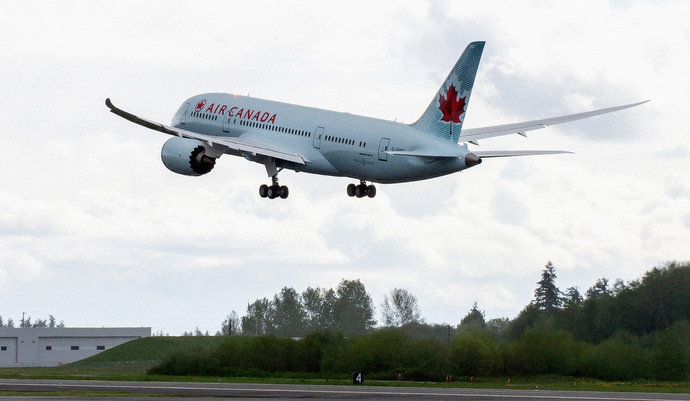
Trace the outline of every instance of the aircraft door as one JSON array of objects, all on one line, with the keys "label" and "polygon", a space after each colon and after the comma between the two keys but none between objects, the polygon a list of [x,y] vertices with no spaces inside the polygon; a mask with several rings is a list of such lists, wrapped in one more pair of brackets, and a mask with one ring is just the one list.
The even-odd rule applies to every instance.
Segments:
[{"label": "aircraft door", "polygon": [[379,156],[378,156],[380,161],[387,161],[387,155],[389,155],[385,152],[387,151],[389,146],[390,140],[389,138],[382,138],[380,142],[379,151]]},{"label": "aircraft door", "polygon": [[230,116],[223,116],[223,126],[222,128],[223,132],[227,133],[229,132],[230,124]]},{"label": "aircraft door", "polygon": [[324,131],[324,127],[317,127],[317,128],[314,134],[313,142],[313,146],[318,149],[320,149],[321,141],[322,136]]},{"label": "aircraft door", "polygon": [[188,111],[189,113],[190,103],[186,103],[184,107],[184,109],[180,116],[180,123],[181,125],[185,125],[186,124],[187,116]]}]

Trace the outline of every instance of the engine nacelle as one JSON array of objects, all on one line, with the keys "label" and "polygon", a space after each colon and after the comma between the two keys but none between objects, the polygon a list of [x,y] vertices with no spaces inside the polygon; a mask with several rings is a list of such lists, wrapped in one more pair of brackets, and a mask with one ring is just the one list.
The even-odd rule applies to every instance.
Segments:
[{"label": "engine nacelle", "polygon": [[162,149],[161,158],[164,165],[170,170],[179,174],[191,176],[199,176],[210,172],[213,168],[217,159],[206,155],[206,150],[203,143],[197,140],[177,137],[173,137],[166,141]]}]

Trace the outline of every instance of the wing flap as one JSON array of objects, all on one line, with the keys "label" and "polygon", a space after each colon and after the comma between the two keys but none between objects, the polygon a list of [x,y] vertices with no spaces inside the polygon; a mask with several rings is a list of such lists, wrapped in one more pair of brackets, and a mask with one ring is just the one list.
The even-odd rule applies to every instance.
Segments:
[{"label": "wing flap", "polygon": [[250,140],[244,140],[241,138],[222,137],[207,135],[172,127],[166,125],[142,118],[118,108],[107,98],[106,105],[112,113],[139,125],[160,132],[181,137],[192,139],[196,139],[203,142],[216,151],[216,158],[229,150],[231,150],[252,155],[259,155],[271,157],[303,165],[309,161],[301,155],[266,141]]}]

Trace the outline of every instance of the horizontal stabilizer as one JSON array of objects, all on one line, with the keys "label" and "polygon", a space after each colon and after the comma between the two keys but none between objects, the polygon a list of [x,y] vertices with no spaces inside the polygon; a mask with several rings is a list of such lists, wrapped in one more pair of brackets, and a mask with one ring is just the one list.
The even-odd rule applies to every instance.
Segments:
[{"label": "horizontal stabilizer", "polygon": [[427,150],[422,151],[387,151],[384,152],[390,155],[407,156],[425,157],[432,158],[459,158],[464,156],[467,152],[439,152]]},{"label": "horizontal stabilizer", "polygon": [[516,150],[511,151],[473,151],[472,153],[476,154],[479,158],[487,158],[510,157],[525,156],[540,155],[563,154],[572,154],[573,152],[566,151],[548,150],[522,150],[524,151]]}]

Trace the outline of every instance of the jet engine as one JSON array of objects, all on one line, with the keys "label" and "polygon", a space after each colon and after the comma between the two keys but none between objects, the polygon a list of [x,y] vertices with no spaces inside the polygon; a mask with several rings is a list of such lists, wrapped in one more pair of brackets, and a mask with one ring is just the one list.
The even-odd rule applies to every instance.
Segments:
[{"label": "jet engine", "polygon": [[206,149],[203,143],[197,140],[177,137],[173,137],[166,141],[162,149],[161,158],[164,165],[170,170],[179,174],[191,176],[199,176],[211,172],[217,159],[206,155]]}]

